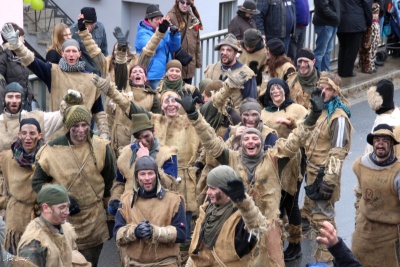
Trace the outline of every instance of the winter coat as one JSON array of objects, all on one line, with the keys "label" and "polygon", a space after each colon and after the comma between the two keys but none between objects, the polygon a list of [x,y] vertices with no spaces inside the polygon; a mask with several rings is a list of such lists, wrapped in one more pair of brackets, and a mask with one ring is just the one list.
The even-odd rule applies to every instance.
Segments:
[{"label": "winter coat", "polygon": [[254,20],[252,18],[249,22],[248,18],[247,20],[238,15],[231,20],[231,21],[228,26],[228,32],[233,34],[239,40],[243,40],[244,38],[244,33],[247,29],[251,29],[252,28],[257,29],[257,26]]},{"label": "winter coat", "polygon": [[[188,12],[188,15],[182,14],[177,14],[175,9],[173,7],[167,14],[171,19],[171,23],[179,28],[181,39],[183,36],[183,40],[181,40],[181,44],[182,48],[186,50],[192,57],[192,61],[186,66],[182,66],[182,78],[185,79],[190,78],[195,76],[196,68],[202,68],[202,54],[200,42],[200,34],[199,27],[193,26],[193,24],[198,20],[192,12]],[[184,21],[179,25],[177,16],[182,16]],[[186,26],[186,34],[184,33]]]},{"label": "winter coat", "polygon": [[297,0],[295,4],[296,10],[296,25],[299,27],[304,27],[308,26],[310,19],[310,10],[308,0]]},{"label": "winter coat", "polygon": [[[264,36],[265,34],[267,40],[273,38],[282,38],[286,37],[286,8],[284,0],[257,0],[257,8],[260,12],[260,14],[254,16],[253,18],[256,22],[257,27]],[[292,0],[292,8],[293,14],[296,14],[295,7],[295,1]],[[296,20],[294,16],[294,22],[293,29],[295,29]]]},{"label": "winter coat", "polygon": [[[0,46],[0,73],[5,79],[7,84],[13,82],[17,82],[25,89],[25,93],[30,103],[33,98],[33,90],[30,84],[29,79],[29,69],[22,65],[22,64],[18,57],[10,50],[7,48],[8,44],[5,48]],[[2,91],[0,94],[0,114],[2,114],[4,109],[4,100],[3,102],[4,96]]]},{"label": "winter coat", "polygon": [[[179,33],[174,34],[169,31],[168,30],[166,36],[161,41],[156,50],[155,55],[151,59],[149,65],[147,69],[148,73],[148,80],[160,80],[164,77],[166,70],[166,64],[171,58],[171,54],[177,51],[180,47],[181,38]],[[138,24],[136,38],[135,46],[136,52],[140,54],[150,39],[153,35],[155,31],[152,27],[148,25],[142,20]]]},{"label": "winter coat", "polygon": [[314,6],[315,13],[313,17],[313,24],[319,26],[332,26],[336,27],[339,26],[340,20],[340,0],[315,0],[314,2],[315,8]]},{"label": "winter coat", "polygon": [[368,27],[372,25],[372,0],[347,0],[345,1],[341,1],[340,6],[340,23],[338,29],[338,33],[344,33],[365,32]]}]

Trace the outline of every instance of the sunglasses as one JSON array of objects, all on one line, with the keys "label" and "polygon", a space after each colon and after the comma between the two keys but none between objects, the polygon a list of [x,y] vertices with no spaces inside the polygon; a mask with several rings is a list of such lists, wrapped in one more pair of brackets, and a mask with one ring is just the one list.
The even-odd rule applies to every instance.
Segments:
[{"label": "sunglasses", "polygon": [[187,6],[191,6],[191,3],[190,2],[180,1],[181,4],[184,5],[186,4]]}]

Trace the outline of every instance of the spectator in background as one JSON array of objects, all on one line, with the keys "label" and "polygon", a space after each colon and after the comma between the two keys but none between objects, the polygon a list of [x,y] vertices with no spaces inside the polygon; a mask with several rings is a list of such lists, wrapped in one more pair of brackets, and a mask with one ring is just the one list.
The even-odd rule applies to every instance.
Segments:
[{"label": "spectator in background", "polygon": [[372,0],[348,0],[340,2],[340,22],[337,33],[339,44],[338,69],[338,75],[342,77],[352,77],[357,75],[353,71],[354,65],[361,43],[363,35],[367,29],[372,23]]},{"label": "spectator in background", "polygon": [[256,15],[260,13],[259,10],[257,10],[255,2],[251,0],[248,0],[244,1],[243,5],[238,5],[237,15],[231,20],[228,26],[228,32],[233,34],[239,41],[243,40],[245,31],[252,28],[257,29],[257,27],[256,23],[253,19],[253,15]]},{"label": "spectator in background", "polygon": [[203,30],[203,27],[198,10],[197,9],[194,4],[194,0],[187,0],[185,1],[175,0],[175,4],[172,8],[167,14],[171,19],[170,23],[178,27],[181,37],[181,47],[187,51],[192,57],[191,62],[186,66],[182,66],[182,77],[184,82],[188,84],[192,84],[192,80],[195,74],[196,68],[202,68],[202,58],[200,40],[200,34],[199,30]]},{"label": "spectator in background", "polygon": [[315,13],[313,19],[314,28],[317,35],[315,46],[314,54],[316,59],[315,66],[319,71],[330,71],[330,55],[333,48],[335,38],[337,30],[340,20],[340,4],[339,0],[315,0]]},{"label": "spectator in background", "polygon": [[305,46],[304,45],[306,34],[306,30],[310,20],[310,12],[308,0],[295,0],[296,14],[296,27],[294,32],[291,36],[290,43],[288,51],[288,56],[295,62],[297,50],[298,51]]},{"label": "spectator in background", "polygon": [[288,52],[291,34],[293,34],[295,30],[296,21],[295,0],[278,0],[272,3],[270,0],[257,0],[257,8],[260,12],[260,14],[254,16],[254,21],[255,19],[257,27],[261,32],[265,41],[273,38],[277,38],[281,39],[285,46],[285,51],[286,55]]},{"label": "spectator in background", "polygon": [[[101,50],[104,56],[108,56],[108,47],[106,34],[104,26],[102,23],[97,21],[97,17],[95,8],[91,7],[85,7],[81,9],[81,15],[83,15],[85,25],[91,34],[93,39]],[[101,76],[101,72],[97,68],[95,64],[93,59],[91,58],[82,41],[78,34],[78,22],[77,22],[71,26],[72,38],[78,41],[80,46],[80,50],[82,53],[82,60],[86,62],[85,69],[89,72],[94,73]]]},{"label": "spectator in background", "polygon": [[[22,63],[20,58],[10,49],[10,45],[8,41],[1,35],[3,42],[3,47],[0,46],[0,74],[4,77],[6,84],[11,84],[9,83],[15,82],[19,83],[24,89],[25,96],[23,109],[27,111],[33,110],[31,104],[34,97],[34,93],[29,81],[29,70]],[[24,44],[24,30],[15,23],[11,23],[15,31],[19,31],[19,41]],[[0,93],[0,114],[2,114],[4,110],[4,94],[3,89]]]},{"label": "spectator in background", "polygon": [[54,27],[52,37],[52,44],[47,48],[46,61],[47,62],[51,63],[58,64],[60,60],[62,57],[62,43],[68,39],[72,39],[72,34],[70,29],[66,24],[62,23],[57,23]]},{"label": "spectator in background", "polygon": [[[181,37],[177,27],[175,27],[172,31],[168,31],[165,37],[160,42],[153,57],[151,58],[148,69],[147,67],[149,84],[154,91],[159,85],[160,81],[164,76],[166,72],[166,64],[171,58],[171,54],[177,51],[181,45]],[[135,46],[137,53],[141,53],[143,48],[144,48],[156,30],[157,29],[165,25],[162,21],[163,15],[158,6],[152,4],[147,7],[146,11],[145,18],[138,23]],[[166,15],[166,20],[170,21],[169,17]]]}]

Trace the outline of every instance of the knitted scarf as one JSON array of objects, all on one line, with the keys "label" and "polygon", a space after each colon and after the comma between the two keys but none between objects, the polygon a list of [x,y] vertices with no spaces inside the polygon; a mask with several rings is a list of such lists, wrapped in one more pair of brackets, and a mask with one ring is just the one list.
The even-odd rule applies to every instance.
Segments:
[{"label": "knitted scarf", "polygon": [[79,61],[74,65],[72,66],[68,64],[64,58],[61,58],[60,62],[59,60],[59,65],[60,69],[66,72],[84,72],[85,70],[85,62],[83,61]]},{"label": "knitted scarf", "polygon": [[375,152],[370,153],[369,157],[372,162],[378,166],[382,166],[383,167],[391,165],[398,160],[394,152],[394,150],[392,146],[389,157],[385,160],[383,161],[377,161],[377,158]]},{"label": "knitted scarf", "polygon": [[328,115],[327,117],[329,122],[331,116],[335,111],[335,110],[339,108],[343,109],[350,119],[351,115],[349,108],[343,103],[341,101],[339,96],[337,96],[335,97],[326,103],[324,103],[324,105],[323,109],[325,109],[328,111]]},{"label": "knitted scarf", "polygon": [[161,91],[163,92],[167,90],[178,92],[180,90],[181,90],[184,84],[182,78],[179,79],[175,81],[171,81],[167,79],[165,79],[163,84],[162,89]]},{"label": "knitted scarf", "polygon": [[[155,159],[157,152],[159,152],[159,147],[160,145],[158,140],[155,136],[154,138],[154,144],[150,150],[149,148],[149,156]],[[137,141],[135,143],[131,145],[132,155],[130,161],[130,167],[135,161],[137,156],[137,152],[140,148],[140,146]]]},{"label": "knitted scarf", "polygon": [[15,159],[18,163],[20,167],[25,168],[32,168],[33,164],[35,163],[35,159],[36,155],[40,148],[44,145],[44,141],[42,139],[38,141],[36,149],[31,153],[27,153],[23,148],[22,141],[18,137],[17,141],[12,144],[11,148]]},{"label": "knitted scarf", "polygon": [[297,78],[299,81],[300,85],[301,85],[303,90],[310,94],[311,94],[313,90],[317,84],[319,77],[318,71],[314,68],[314,69],[310,76],[303,76],[299,74],[298,73]]}]

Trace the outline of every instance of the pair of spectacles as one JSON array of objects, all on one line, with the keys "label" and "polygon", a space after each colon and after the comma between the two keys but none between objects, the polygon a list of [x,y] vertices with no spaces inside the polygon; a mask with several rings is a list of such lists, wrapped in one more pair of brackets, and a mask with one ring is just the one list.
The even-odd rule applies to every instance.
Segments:
[{"label": "pair of spectacles", "polygon": [[184,5],[186,4],[187,6],[191,6],[191,3],[190,2],[180,1],[181,4]]}]

